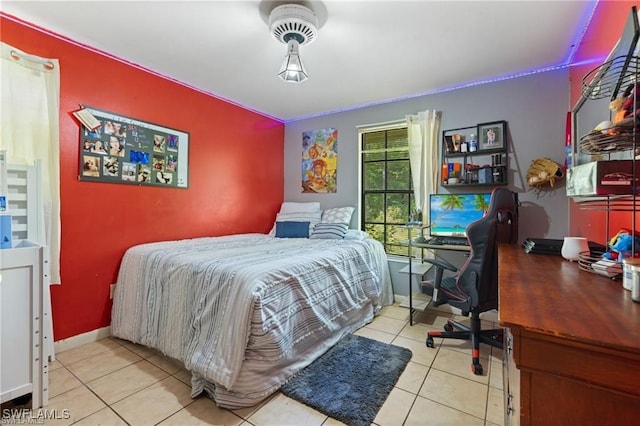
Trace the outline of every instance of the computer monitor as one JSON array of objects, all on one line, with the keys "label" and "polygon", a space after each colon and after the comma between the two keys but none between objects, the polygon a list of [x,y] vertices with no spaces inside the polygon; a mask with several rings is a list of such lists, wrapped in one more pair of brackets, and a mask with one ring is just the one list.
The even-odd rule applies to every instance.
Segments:
[{"label": "computer monitor", "polygon": [[463,194],[431,194],[429,204],[429,214],[430,234],[434,236],[457,237],[466,237],[466,228],[468,224],[481,218],[487,212],[490,202],[491,193],[467,193]]}]

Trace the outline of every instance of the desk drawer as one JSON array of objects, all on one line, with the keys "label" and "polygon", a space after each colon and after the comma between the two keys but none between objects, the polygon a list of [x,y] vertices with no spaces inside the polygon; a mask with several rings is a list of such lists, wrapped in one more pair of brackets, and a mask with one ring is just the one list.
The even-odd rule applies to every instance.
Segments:
[{"label": "desk drawer", "polygon": [[516,363],[521,371],[528,370],[542,372],[603,387],[615,391],[640,397],[640,354],[601,347],[529,332],[524,330],[517,342],[517,349],[515,353]]}]

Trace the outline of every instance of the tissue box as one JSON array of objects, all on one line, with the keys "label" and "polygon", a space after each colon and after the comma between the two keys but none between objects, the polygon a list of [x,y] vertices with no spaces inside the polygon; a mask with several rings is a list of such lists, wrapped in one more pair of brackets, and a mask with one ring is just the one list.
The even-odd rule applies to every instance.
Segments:
[{"label": "tissue box", "polygon": [[0,215],[0,249],[12,248],[12,215]]},{"label": "tissue box", "polygon": [[640,161],[635,160],[636,166],[636,172],[634,185],[632,185],[633,175],[633,160],[603,160],[601,161],[595,161],[570,168],[567,172],[567,179],[566,190],[568,196],[616,195],[634,194],[640,187]]}]

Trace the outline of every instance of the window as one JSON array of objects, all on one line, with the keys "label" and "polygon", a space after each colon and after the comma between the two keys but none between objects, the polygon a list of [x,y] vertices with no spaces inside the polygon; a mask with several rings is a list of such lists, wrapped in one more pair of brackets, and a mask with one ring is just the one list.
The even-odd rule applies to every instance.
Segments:
[{"label": "window", "polygon": [[408,255],[408,249],[406,245],[400,245],[402,241],[408,241],[408,231],[404,226],[408,222],[411,211],[415,208],[410,167],[407,126],[403,123],[390,128],[361,130],[360,134],[361,166],[361,229],[369,233],[371,237],[381,242],[388,254]]}]

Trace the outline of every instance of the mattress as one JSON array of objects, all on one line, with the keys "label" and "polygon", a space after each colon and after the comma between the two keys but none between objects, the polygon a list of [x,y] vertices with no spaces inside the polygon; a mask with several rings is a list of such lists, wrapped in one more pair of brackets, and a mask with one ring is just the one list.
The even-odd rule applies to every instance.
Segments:
[{"label": "mattress", "polygon": [[333,345],[344,335],[368,323],[384,304],[392,304],[392,293],[386,257],[382,244],[374,240],[314,240],[298,238],[286,239],[259,234],[235,235],[143,244],[128,249],[123,257],[114,294],[111,329],[114,336],[148,346],[182,362],[192,374],[192,397],[206,391],[221,407],[236,408],[254,405],[276,391],[295,373],[309,364]]}]

